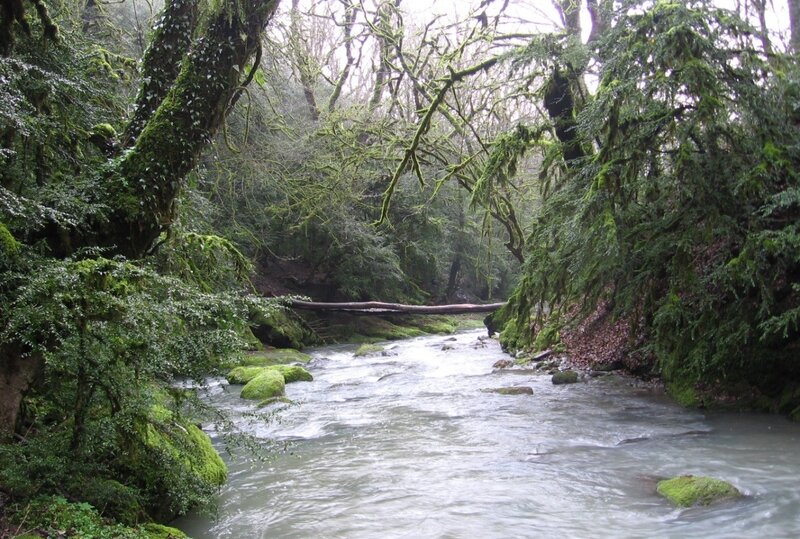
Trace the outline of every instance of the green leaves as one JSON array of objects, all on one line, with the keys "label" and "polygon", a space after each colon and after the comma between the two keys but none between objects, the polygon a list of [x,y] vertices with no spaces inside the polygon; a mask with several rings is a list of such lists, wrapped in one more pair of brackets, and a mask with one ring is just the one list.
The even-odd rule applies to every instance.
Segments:
[{"label": "green leaves", "polygon": [[[780,377],[794,370],[790,352],[799,339],[800,211],[797,170],[800,160],[800,134],[794,126],[797,64],[790,58],[766,60],[746,25],[727,12],[709,7],[704,3],[655,2],[651,7],[619,14],[599,44],[599,88],[578,114],[578,136],[596,151],[564,175],[557,190],[545,190],[543,204],[534,217],[525,274],[517,301],[530,307],[545,301],[552,309],[581,302],[587,314],[599,300],[608,300],[616,315],[639,322],[640,336],[646,336],[667,376],[686,381],[746,380],[767,391],[779,386]],[[773,75],[776,64],[782,68],[779,76]]]}]

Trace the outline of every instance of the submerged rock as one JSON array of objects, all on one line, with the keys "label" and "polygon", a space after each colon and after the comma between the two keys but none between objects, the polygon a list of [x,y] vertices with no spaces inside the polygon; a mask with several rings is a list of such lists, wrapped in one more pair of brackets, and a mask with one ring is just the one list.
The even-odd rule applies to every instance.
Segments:
[{"label": "submerged rock", "polygon": [[570,370],[566,370],[553,374],[552,379],[552,383],[555,385],[572,384],[578,382],[578,373],[574,371]]},{"label": "submerged rock", "polygon": [[265,407],[274,404],[290,404],[288,405],[294,404],[294,401],[286,397],[282,396],[272,397],[264,400],[258,403],[258,407]]},{"label": "submerged rock", "polygon": [[515,386],[513,387],[493,388],[483,389],[482,392],[488,392],[495,393],[503,395],[532,395],[533,391],[531,387],[523,386]]},{"label": "submerged rock", "polygon": [[686,475],[660,481],[657,485],[657,492],[675,504],[682,507],[689,507],[697,505],[708,505],[719,501],[741,497],[741,493],[731,484],[711,477]]},{"label": "submerged rock", "polygon": [[354,356],[359,357],[383,352],[385,350],[383,346],[374,344],[363,344],[355,351]]},{"label": "submerged rock", "polygon": [[285,382],[284,377],[279,371],[272,369],[263,369],[263,372],[248,382],[243,388],[241,394],[241,398],[261,401],[273,397],[279,397],[285,395]]},{"label": "submerged rock", "polygon": [[503,359],[499,360],[493,364],[493,368],[503,369],[506,368],[512,367],[515,363],[511,360],[506,359]]}]

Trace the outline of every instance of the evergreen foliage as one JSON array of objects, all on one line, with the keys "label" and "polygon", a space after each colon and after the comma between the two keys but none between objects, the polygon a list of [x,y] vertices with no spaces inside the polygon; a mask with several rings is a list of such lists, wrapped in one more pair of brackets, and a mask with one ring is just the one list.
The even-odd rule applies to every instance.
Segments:
[{"label": "evergreen foliage", "polygon": [[797,363],[800,251],[798,247],[800,208],[798,204],[798,69],[794,56],[766,56],[756,44],[753,30],[731,13],[700,2],[637,2],[638,9],[620,10],[598,43],[599,85],[593,97],[575,108],[576,134],[590,152],[566,168],[554,160],[545,172],[556,181],[544,184],[542,206],[535,214],[524,273],[512,306],[516,331],[510,345],[530,344],[530,313],[541,315],[543,305],[556,312],[580,304],[577,321],[592,312],[600,301],[610,304],[615,315],[628,318],[667,379],[723,391],[744,380],[773,397],[800,374]]}]

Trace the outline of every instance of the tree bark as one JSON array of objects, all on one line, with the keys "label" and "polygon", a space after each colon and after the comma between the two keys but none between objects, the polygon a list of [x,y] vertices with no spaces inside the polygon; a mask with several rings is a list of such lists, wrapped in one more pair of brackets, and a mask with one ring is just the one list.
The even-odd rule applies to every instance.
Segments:
[{"label": "tree bark", "polygon": [[[209,146],[215,134],[258,67],[247,65],[260,52],[262,32],[277,8],[278,0],[243,0],[208,4],[208,10],[201,18],[195,14],[196,0],[172,0],[161,22],[167,26],[159,30],[149,53],[145,55],[143,72],[155,78],[145,77],[140,95],[140,105],[127,130],[129,145],[123,154],[109,162],[101,183],[83,196],[111,209],[105,215],[93,217],[71,228],[61,228],[55,223],[44,232],[55,256],[63,256],[80,247],[107,247],[106,257],[121,254],[129,258],[139,258],[148,253],[161,233],[170,227],[174,216],[174,204],[186,176],[194,167],[201,152]],[[18,345],[0,342],[0,437],[7,437],[14,433],[22,399],[44,368],[44,359],[39,355],[28,357]]]},{"label": "tree bark", "polygon": [[102,200],[114,209],[102,222],[92,223],[89,233],[73,241],[73,245],[90,245],[107,247],[130,258],[140,258],[149,251],[160,234],[169,228],[174,218],[174,202],[180,191],[184,178],[194,167],[201,152],[208,146],[241,92],[242,81],[248,62],[260,48],[261,32],[276,10],[278,1],[247,0],[239,7],[246,16],[236,11],[229,14],[224,7],[206,17],[202,36],[194,40],[189,53],[183,58],[178,76],[153,114],[143,127],[134,145],[115,163],[107,177]]},{"label": "tree bark", "polygon": [[292,47],[294,59],[296,65],[307,106],[312,120],[317,121],[320,116],[320,111],[316,101],[316,97],[314,91],[315,78],[312,72],[312,61],[309,53],[307,49],[300,25],[299,0],[292,0],[291,16],[291,22],[290,26],[291,32],[290,43]]},{"label": "tree bark", "polygon": [[800,0],[788,0],[789,15],[791,32],[790,43],[792,51],[796,53],[800,53]]},{"label": "tree bark", "polygon": [[41,374],[44,364],[44,358],[39,354],[33,354],[26,357],[19,348],[4,344],[0,349],[0,442],[10,439],[14,434],[23,397]]},{"label": "tree bark", "polygon": [[150,118],[166,96],[180,72],[182,61],[192,43],[196,28],[198,13],[198,0],[173,0],[166,4],[158,21],[149,46],[145,52],[142,64],[142,85],[139,91],[134,112],[121,139],[123,148],[133,144]]}]

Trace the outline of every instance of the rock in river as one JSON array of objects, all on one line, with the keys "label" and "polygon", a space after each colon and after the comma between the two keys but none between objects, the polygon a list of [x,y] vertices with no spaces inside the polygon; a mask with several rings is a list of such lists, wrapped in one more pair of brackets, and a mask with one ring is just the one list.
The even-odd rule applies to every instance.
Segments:
[{"label": "rock in river", "polygon": [[525,386],[516,386],[512,387],[490,388],[481,390],[485,392],[497,393],[503,395],[532,395],[533,393],[532,388]]},{"label": "rock in river", "polygon": [[697,505],[708,505],[718,501],[740,497],[741,493],[731,484],[711,477],[686,475],[660,481],[657,485],[657,492],[668,499],[676,505],[683,507],[689,507]]},{"label": "rock in river", "polygon": [[554,374],[552,378],[552,382],[554,385],[571,384],[578,382],[578,376],[577,372],[570,370],[566,370]]}]

